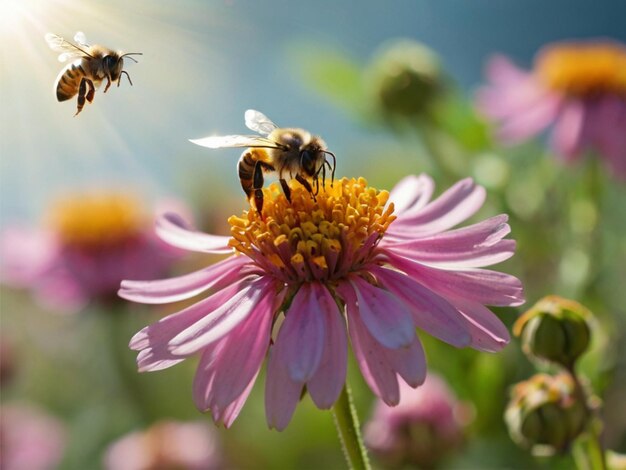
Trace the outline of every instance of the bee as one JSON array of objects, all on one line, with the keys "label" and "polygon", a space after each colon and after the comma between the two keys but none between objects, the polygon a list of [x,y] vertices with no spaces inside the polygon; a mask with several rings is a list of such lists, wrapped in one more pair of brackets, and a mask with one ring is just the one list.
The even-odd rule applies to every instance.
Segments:
[{"label": "bee", "polygon": [[76,116],[81,112],[86,100],[90,103],[93,101],[95,90],[105,78],[107,82],[104,90],[104,94],[115,80],[119,88],[122,74],[126,75],[132,87],[132,82],[129,75],[123,68],[123,58],[127,57],[135,62],[138,62],[130,55],[142,55],[142,53],[127,53],[123,54],[99,45],[88,46],[85,36],[82,32],[77,32],[74,38],[75,44],[61,37],[51,33],[45,34],[45,39],[52,50],[62,53],[58,56],[59,61],[64,62],[69,59],[76,59],[61,70],[55,82],[56,96],[59,102],[66,101],[78,94]]},{"label": "bee", "polygon": [[[242,188],[249,200],[253,200],[257,211],[261,215],[263,206],[263,197],[264,173],[276,172],[287,201],[291,202],[291,192],[286,180],[294,178],[309,192],[314,200],[319,191],[320,174],[324,186],[327,168],[331,171],[331,184],[334,179],[336,163],[335,155],[327,150],[325,142],[320,138],[303,129],[295,128],[280,128],[262,113],[255,110],[246,110],[245,115],[245,124],[251,130],[261,135],[239,135],[211,136],[190,141],[198,145],[214,149],[225,148],[246,147],[238,162],[238,174]],[[332,166],[328,161],[327,156],[332,158]]]}]

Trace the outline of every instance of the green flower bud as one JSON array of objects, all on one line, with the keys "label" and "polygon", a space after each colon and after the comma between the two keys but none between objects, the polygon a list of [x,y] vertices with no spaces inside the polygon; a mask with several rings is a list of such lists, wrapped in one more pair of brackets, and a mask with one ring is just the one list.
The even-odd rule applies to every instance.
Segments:
[{"label": "green flower bud", "polygon": [[582,432],[585,427],[588,417],[585,404],[577,399],[574,382],[569,374],[561,374],[554,377],[546,374],[537,374],[530,379],[514,386],[509,404],[505,413],[505,419],[512,439],[521,446],[528,448],[536,455],[549,455],[566,450],[577,436]]},{"label": "green flower bud", "polygon": [[370,89],[379,108],[387,114],[402,117],[413,117],[430,114],[431,105],[444,89],[444,82],[442,70],[437,56],[431,49],[420,43],[409,39],[394,41],[382,49],[374,59],[369,67],[368,74]]},{"label": "green flower bud", "polygon": [[521,337],[523,350],[528,356],[553,362],[568,368],[572,367],[575,362],[588,348],[591,337],[589,322],[591,314],[585,307],[574,301],[555,296],[547,296],[542,299],[520,317],[516,322],[513,329],[514,334]]}]

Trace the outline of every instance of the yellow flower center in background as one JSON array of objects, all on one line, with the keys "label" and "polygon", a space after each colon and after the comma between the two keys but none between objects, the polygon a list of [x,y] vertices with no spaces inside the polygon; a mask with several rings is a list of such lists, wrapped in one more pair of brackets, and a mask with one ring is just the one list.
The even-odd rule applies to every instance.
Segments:
[{"label": "yellow flower center in background", "polygon": [[101,194],[89,194],[67,197],[58,201],[53,207],[50,218],[52,225],[64,243],[84,247],[94,247],[117,244],[134,237],[139,233],[144,222],[138,200],[128,195],[120,194],[103,193]]},{"label": "yellow flower center in background", "polygon": [[541,51],[536,59],[536,72],[539,78],[551,88],[572,95],[584,97],[601,93],[614,93],[626,95],[626,47],[618,43],[604,42],[594,43],[566,43],[549,46]]},{"label": "yellow flower center in background", "polygon": [[270,267],[287,281],[324,280],[342,277],[350,271],[358,268],[369,259],[371,251],[393,220],[393,203],[385,208],[389,195],[388,191],[380,191],[367,186],[367,182],[361,178],[357,180],[344,178],[322,186],[314,201],[309,192],[296,181],[290,181],[291,204],[286,198],[277,183],[264,190],[264,205],[262,217],[254,209],[244,212],[241,217],[230,217],[232,239],[229,245],[248,256],[264,267]]}]

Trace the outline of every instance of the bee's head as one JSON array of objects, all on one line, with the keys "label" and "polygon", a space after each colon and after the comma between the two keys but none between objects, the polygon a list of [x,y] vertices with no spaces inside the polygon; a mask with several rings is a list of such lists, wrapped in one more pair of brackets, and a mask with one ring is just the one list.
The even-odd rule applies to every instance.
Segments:
[{"label": "bee's head", "polygon": [[103,57],[103,67],[106,75],[113,81],[117,81],[119,87],[121,75],[125,73],[131,85],[133,84],[127,72],[123,70],[124,57],[127,57],[136,63],[137,60],[129,56],[136,55],[142,55],[142,53],[126,53],[124,54],[112,52],[111,53]]},{"label": "bee's head", "polygon": [[[324,142],[318,137],[313,137],[309,143],[300,148],[300,166],[305,174],[314,179],[317,179],[321,175],[323,180],[325,180],[326,171],[326,165],[331,172],[333,180],[334,179],[335,167],[335,155],[327,150]],[[331,166],[326,157],[329,156],[333,159],[333,163]]]},{"label": "bee's head", "polygon": [[318,173],[319,169],[323,164],[325,160],[325,155],[321,147],[312,141],[310,144],[300,147],[300,166],[305,174],[313,178]]},{"label": "bee's head", "polygon": [[109,76],[112,81],[117,81],[120,77],[123,70],[123,58],[116,53],[112,53],[103,57],[103,67],[106,75]]}]

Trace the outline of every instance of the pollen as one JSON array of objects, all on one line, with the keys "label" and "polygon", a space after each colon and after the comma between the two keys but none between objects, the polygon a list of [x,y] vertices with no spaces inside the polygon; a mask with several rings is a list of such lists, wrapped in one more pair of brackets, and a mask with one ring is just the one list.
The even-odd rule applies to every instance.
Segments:
[{"label": "pollen", "polygon": [[138,200],[130,195],[115,193],[92,193],[65,197],[61,199],[53,206],[49,219],[52,226],[65,244],[86,248],[94,248],[119,244],[135,237],[139,234],[144,221]]},{"label": "pollen", "polygon": [[253,209],[244,212],[241,217],[233,216],[229,219],[232,237],[229,245],[254,260],[260,267],[286,282],[302,282],[314,280],[330,280],[339,279],[360,268],[375,256],[375,247],[395,218],[393,214],[393,204],[386,205],[390,193],[367,186],[365,179],[344,179],[324,184],[315,198],[296,181],[290,181],[291,203],[287,200],[277,183],[263,190],[265,203],[262,215]]},{"label": "pollen", "polygon": [[557,43],[542,50],[536,58],[535,69],[538,77],[550,88],[578,97],[589,97],[604,93],[626,95],[626,46],[613,42],[605,41],[601,42]]}]

